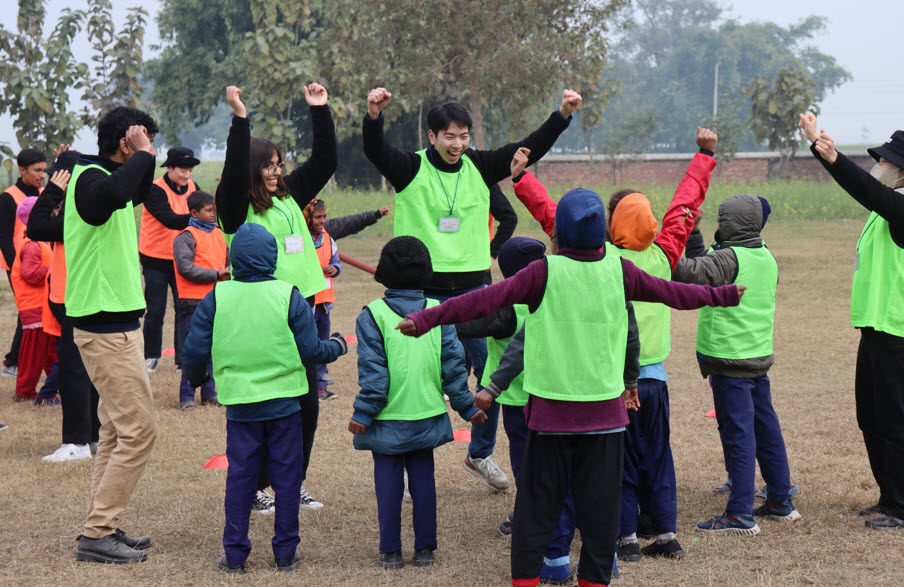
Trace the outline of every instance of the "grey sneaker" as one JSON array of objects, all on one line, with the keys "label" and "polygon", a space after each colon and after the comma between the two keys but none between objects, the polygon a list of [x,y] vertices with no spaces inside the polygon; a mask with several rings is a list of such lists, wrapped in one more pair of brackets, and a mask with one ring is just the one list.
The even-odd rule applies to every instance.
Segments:
[{"label": "grey sneaker", "polygon": [[881,530],[904,531],[904,520],[896,517],[889,514],[878,517],[865,521],[866,526],[872,529]]},{"label": "grey sneaker", "polygon": [[2,370],[0,370],[0,376],[8,378],[17,378],[18,370],[17,366],[9,366],[3,365]]},{"label": "grey sneaker", "polygon": [[156,371],[158,366],[158,358],[146,358],[146,366],[148,373],[152,373]]},{"label": "grey sneaker", "polygon": [[252,511],[256,512],[263,515],[267,515],[272,514],[275,510],[275,501],[273,497],[264,490],[259,490],[257,492],[252,505]]},{"label": "grey sneaker", "polygon": [[324,504],[313,499],[311,495],[302,487],[300,491],[300,507],[311,510],[317,510],[323,508]]},{"label": "grey sneaker", "polygon": [[474,475],[492,489],[499,491],[506,490],[509,486],[509,482],[506,476],[499,466],[491,456],[484,458],[473,458],[468,454],[462,463],[465,470]]},{"label": "grey sneaker", "polygon": [[143,562],[147,560],[147,556],[144,552],[128,547],[115,533],[98,539],[93,539],[83,536],[79,536],[76,554],[76,560],[114,564],[124,564],[136,562]]}]

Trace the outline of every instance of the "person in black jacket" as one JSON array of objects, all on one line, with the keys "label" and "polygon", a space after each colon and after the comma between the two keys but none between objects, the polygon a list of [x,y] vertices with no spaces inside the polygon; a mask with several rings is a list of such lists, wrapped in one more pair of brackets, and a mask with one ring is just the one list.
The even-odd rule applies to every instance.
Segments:
[{"label": "person in black jacket", "polygon": [[859,515],[869,518],[865,524],[872,529],[904,531],[904,428],[901,424],[904,420],[904,131],[897,130],[885,144],[867,151],[878,163],[868,172],[836,150],[831,136],[823,130],[817,131],[817,120],[811,113],[800,114],[800,127],[811,144],[811,152],[839,185],[870,212],[857,246],[851,297],[851,324],[861,332],[856,364],[855,395],[857,423],[863,435],[871,468],[880,491],[878,503],[860,510]]}]

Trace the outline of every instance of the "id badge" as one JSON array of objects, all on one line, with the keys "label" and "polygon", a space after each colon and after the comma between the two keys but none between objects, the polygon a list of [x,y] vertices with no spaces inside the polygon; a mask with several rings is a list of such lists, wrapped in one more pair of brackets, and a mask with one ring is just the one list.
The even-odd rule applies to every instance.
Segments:
[{"label": "id badge", "polygon": [[461,218],[457,217],[440,217],[438,227],[439,232],[446,233],[455,233],[459,231],[460,223]]},{"label": "id badge", "polygon": [[293,236],[295,235],[285,237],[285,252],[288,254],[296,253],[304,251],[304,241],[302,236]]}]

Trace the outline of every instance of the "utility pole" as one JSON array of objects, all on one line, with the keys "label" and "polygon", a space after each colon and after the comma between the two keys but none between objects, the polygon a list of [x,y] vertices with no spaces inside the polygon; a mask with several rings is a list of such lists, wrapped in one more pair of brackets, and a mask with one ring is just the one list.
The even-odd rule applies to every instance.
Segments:
[{"label": "utility pole", "polygon": [[713,115],[713,119],[717,118],[718,108],[718,91],[719,69],[719,63],[717,62],[715,66],[714,85],[714,94]]}]

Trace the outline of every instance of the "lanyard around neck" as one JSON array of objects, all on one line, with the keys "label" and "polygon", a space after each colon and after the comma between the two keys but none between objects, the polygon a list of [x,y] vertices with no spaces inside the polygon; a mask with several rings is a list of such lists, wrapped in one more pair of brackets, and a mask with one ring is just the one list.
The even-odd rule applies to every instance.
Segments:
[{"label": "lanyard around neck", "polygon": [[428,148],[428,156],[430,160],[444,193],[449,209],[450,216],[452,215],[455,203],[457,199],[457,195],[461,174],[461,168],[463,164],[462,162],[458,169],[455,173],[456,177],[455,189],[451,203],[449,198],[448,193],[433,159],[432,152],[432,148]]}]

